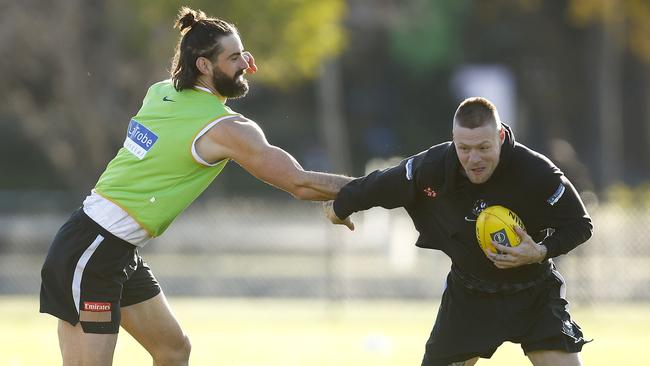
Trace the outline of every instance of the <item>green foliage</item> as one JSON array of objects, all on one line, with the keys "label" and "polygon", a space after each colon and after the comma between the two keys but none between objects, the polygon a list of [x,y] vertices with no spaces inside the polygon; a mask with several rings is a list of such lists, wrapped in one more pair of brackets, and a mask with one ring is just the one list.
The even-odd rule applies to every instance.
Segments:
[{"label": "green foliage", "polygon": [[[617,35],[635,55],[645,62],[650,64],[650,1],[646,0],[567,0],[566,5],[566,16],[568,23],[578,27],[585,27],[595,24],[601,24],[609,31],[619,26],[624,29],[621,34]],[[523,14],[541,11],[543,0],[492,0],[490,1],[476,1],[475,3],[487,17],[495,17],[501,12],[507,9],[515,9]]]},{"label": "green foliage", "polygon": [[626,28],[623,36],[628,47],[641,59],[650,64],[650,3],[646,0],[622,0],[618,1],[604,0],[571,0],[569,3],[569,18],[572,23],[579,26],[585,26],[595,23],[600,23],[609,26],[620,24]]},{"label": "green foliage", "polygon": [[[285,87],[313,77],[318,73],[319,66],[324,59],[335,56],[341,52],[345,43],[345,34],[341,22],[346,9],[344,0],[222,0],[217,2],[205,0],[194,1],[184,4],[169,0],[158,1],[154,7],[150,1],[140,0],[129,1],[120,0],[122,6],[117,5],[115,12],[116,16],[131,20],[125,27],[124,33],[132,51],[151,56],[151,62],[159,62],[158,58],[163,55],[162,50],[168,53],[167,61],[171,56],[171,51],[180,33],[172,28],[178,10],[183,5],[202,10],[209,16],[221,18],[236,25],[241,35],[245,48],[253,53],[261,71],[253,77],[279,87]],[[128,14],[123,10],[128,3]]]},{"label": "green foliage", "polygon": [[469,2],[464,0],[456,1],[434,0],[417,1],[413,6],[405,7],[405,11],[401,15],[395,28],[390,35],[391,49],[396,61],[404,66],[413,75],[427,74],[437,68],[442,68],[452,64],[460,57],[462,20],[464,14],[469,8]]}]

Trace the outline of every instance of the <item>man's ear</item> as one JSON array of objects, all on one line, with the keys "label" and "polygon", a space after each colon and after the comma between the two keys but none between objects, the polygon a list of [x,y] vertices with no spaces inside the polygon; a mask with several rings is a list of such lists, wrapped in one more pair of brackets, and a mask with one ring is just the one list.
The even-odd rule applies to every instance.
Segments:
[{"label": "man's ear", "polygon": [[201,56],[196,59],[196,66],[200,73],[204,75],[211,75],[212,71],[212,62],[208,59],[205,57]]},{"label": "man's ear", "polygon": [[500,144],[503,144],[505,140],[505,134],[506,136],[505,129],[502,125],[501,128],[499,132]]}]

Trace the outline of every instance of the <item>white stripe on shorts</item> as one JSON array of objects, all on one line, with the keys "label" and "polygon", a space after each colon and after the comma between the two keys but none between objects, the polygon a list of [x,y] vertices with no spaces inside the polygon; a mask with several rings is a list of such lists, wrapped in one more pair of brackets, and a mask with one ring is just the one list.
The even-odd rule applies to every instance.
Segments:
[{"label": "white stripe on shorts", "polygon": [[559,271],[558,271],[554,268],[553,267],[552,272],[553,274],[561,280],[562,284],[560,288],[560,296],[562,299],[566,299],[566,282],[564,278]]},{"label": "white stripe on shorts", "polygon": [[82,276],[87,263],[101,242],[103,241],[104,237],[100,235],[98,235],[88,248],[84,252],[81,256],[76,266],[73,277],[72,286],[72,293],[77,312],[79,313],[81,284]]}]

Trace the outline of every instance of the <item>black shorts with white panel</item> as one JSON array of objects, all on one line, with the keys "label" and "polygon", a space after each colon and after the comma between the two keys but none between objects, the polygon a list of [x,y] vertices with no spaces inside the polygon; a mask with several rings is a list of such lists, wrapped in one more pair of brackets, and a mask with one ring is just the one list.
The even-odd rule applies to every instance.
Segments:
[{"label": "black shorts with white panel", "polygon": [[138,254],[137,247],[113,235],[88,217],[81,208],[74,212],[68,221],[60,228],[50,247],[41,272],[40,313],[48,313],[73,325],[80,323],[85,333],[111,334],[118,333],[120,324],[120,308],[142,302],[159,294],[161,290],[159,285],[148,266]]}]

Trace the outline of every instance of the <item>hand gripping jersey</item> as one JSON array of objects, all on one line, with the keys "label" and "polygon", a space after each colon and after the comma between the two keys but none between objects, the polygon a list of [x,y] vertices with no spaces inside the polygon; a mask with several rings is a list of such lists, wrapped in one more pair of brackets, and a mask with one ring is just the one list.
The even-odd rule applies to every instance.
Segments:
[{"label": "hand gripping jersey", "polygon": [[121,207],[153,237],[161,235],[176,217],[200,195],[222,170],[227,162],[227,158],[215,164],[206,163],[196,153],[193,146],[196,140],[222,119],[235,115],[218,96],[199,89],[188,89],[178,92],[174,88],[170,79],[151,85],[144,99],[142,107],[129,123],[124,144],[116,156],[108,165],[94,188],[97,193]]}]

